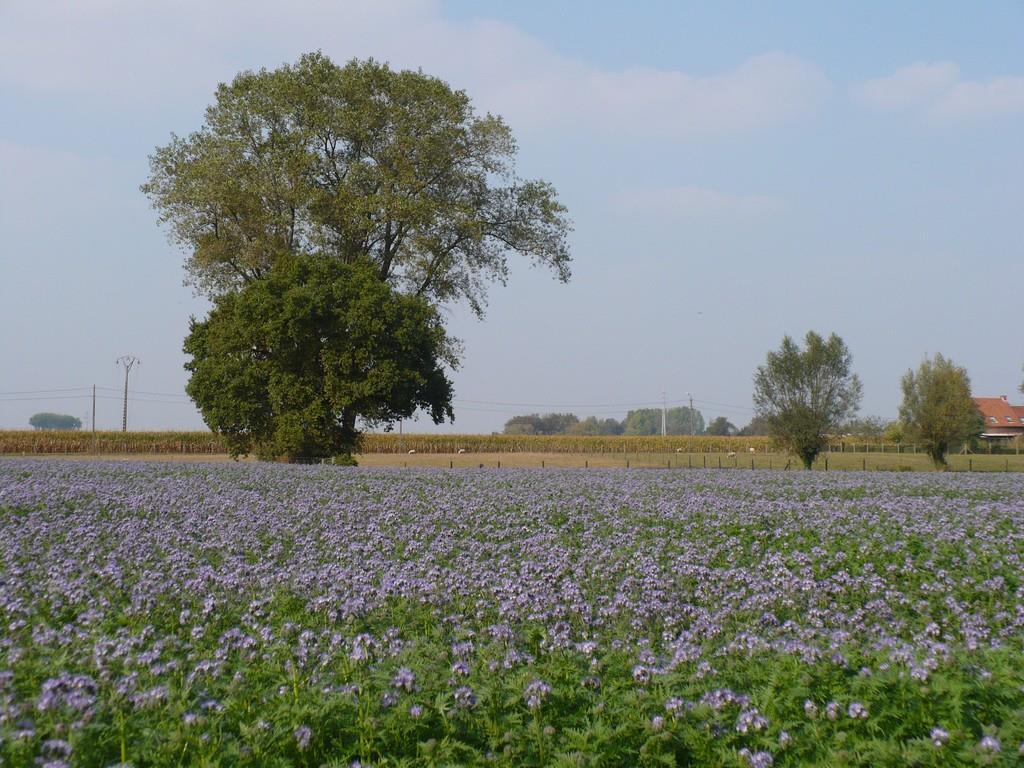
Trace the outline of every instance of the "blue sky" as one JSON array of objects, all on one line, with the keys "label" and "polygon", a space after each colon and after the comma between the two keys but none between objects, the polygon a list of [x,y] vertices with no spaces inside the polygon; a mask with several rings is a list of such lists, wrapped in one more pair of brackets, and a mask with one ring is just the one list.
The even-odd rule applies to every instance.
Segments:
[{"label": "blue sky", "polygon": [[513,259],[509,286],[495,288],[483,323],[459,306],[446,308],[452,332],[465,342],[464,364],[456,373],[456,431],[496,431],[512,413],[555,409],[622,417],[627,405],[693,399],[707,419],[723,414],[739,425],[750,419],[752,372],[784,335],[837,332],[847,341],[865,386],[862,413],[895,416],[902,372],[937,351],[967,367],[978,395],[1017,394],[1024,348],[1015,331],[1023,261],[1024,4],[641,3],[429,2],[178,2],[8,0],[0,4],[0,392],[0,427],[21,427],[40,409],[87,415],[84,387],[99,384],[98,427],[119,426],[117,357],[130,352],[141,358],[128,420],[136,428],[198,428],[203,422],[185,398],[182,342],[189,316],[206,310],[183,284],[182,254],[169,244],[137,186],[146,179],[148,153],[171,135],[197,129],[217,83],[246,68],[273,67],[319,48],[337,61],[369,56],[439,75],[509,122],[520,143],[520,175],[551,180],[573,216],[574,280],[565,286]]}]

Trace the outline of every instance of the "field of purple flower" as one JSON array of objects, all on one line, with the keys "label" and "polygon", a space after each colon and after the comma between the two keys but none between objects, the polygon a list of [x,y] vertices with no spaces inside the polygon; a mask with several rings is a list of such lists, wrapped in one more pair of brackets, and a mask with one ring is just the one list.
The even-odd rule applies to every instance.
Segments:
[{"label": "field of purple flower", "polygon": [[1024,734],[1024,480],[1018,476],[686,471],[373,470],[273,465],[129,464],[0,461],[0,763],[7,765],[177,765],[342,766],[527,765],[874,766],[1019,765]]}]

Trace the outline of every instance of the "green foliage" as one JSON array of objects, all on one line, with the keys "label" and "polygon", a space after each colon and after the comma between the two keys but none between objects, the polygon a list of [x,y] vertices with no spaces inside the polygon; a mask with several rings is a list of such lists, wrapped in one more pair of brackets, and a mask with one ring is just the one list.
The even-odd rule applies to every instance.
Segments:
[{"label": "green foliage", "polygon": [[34,429],[41,430],[76,430],[80,429],[82,425],[81,420],[73,416],[48,412],[36,413],[29,419],[29,423]]},{"label": "green foliage", "polygon": [[748,424],[738,431],[738,436],[767,436],[771,433],[768,422],[765,416],[755,415]]},{"label": "green foliage", "polygon": [[724,416],[719,416],[712,420],[703,433],[710,436],[727,436],[736,435],[738,431],[736,427]]},{"label": "green foliage", "polygon": [[924,359],[916,371],[908,370],[901,381],[903,399],[899,413],[905,437],[923,446],[937,467],[946,467],[945,456],[951,446],[967,441],[981,434],[983,427],[982,417],[971,397],[970,381],[966,370],[937,353],[932,360]]},{"label": "green foliage", "polygon": [[265,457],[317,458],[352,452],[358,439],[357,418],[371,424],[388,423],[411,416],[419,407],[428,411],[436,423],[452,416],[452,387],[441,366],[457,362],[437,312],[423,299],[399,294],[377,279],[376,267],[364,259],[349,264],[312,255],[280,258],[264,278],[218,297],[207,320],[193,321],[183,349],[192,358],[185,366],[192,374],[187,389],[211,429],[224,437],[232,456],[255,451]]},{"label": "green foliage", "polygon": [[[671,435],[699,435],[704,432],[705,422],[702,414],[698,410],[685,407],[668,408],[665,413],[666,421],[666,434]],[[627,435],[661,435],[661,428],[662,410],[658,408],[630,410],[623,422],[623,432]]]},{"label": "green foliage", "polygon": [[555,435],[568,433],[579,421],[578,417],[570,413],[551,413],[543,415],[534,414],[514,416],[505,423],[504,434],[511,435]]},{"label": "green foliage", "polygon": [[899,445],[905,441],[905,437],[902,424],[897,420],[888,423],[885,428],[883,435],[885,441]]},{"label": "green foliage", "polygon": [[517,252],[552,269],[563,282],[569,278],[568,218],[550,183],[518,179],[514,169],[516,146],[511,132],[499,116],[475,114],[467,94],[419,71],[392,71],[385,63],[353,60],[340,68],[322,53],[311,53],[275,70],[246,71],[219,87],[200,130],[184,138],[175,136],[150,157],[151,176],[143,188],[176,242],[189,252],[187,266],[191,282],[211,298],[267,275],[280,253],[319,254],[347,263],[361,259],[372,261],[379,278],[401,291],[437,302],[463,299],[481,315],[489,281],[503,282],[507,274],[506,253]]},{"label": "green foliage", "polygon": [[889,424],[885,419],[877,416],[866,416],[866,417],[851,419],[844,424],[841,429],[843,434],[850,435],[857,438],[876,440],[882,438]]},{"label": "green foliage", "polygon": [[779,350],[768,353],[766,363],[758,368],[754,377],[754,402],[758,415],[766,419],[771,435],[780,446],[798,456],[808,470],[828,441],[828,435],[857,411],[861,397],[861,382],[852,371],[852,357],[844,342],[834,333],[826,340],[811,330],[805,337],[805,348],[801,349],[788,335],[784,337]]},{"label": "green foliage", "polygon": [[623,427],[621,423],[613,418],[598,419],[596,416],[591,416],[569,427],[568,434],[579,435],[603,436],[620,435],[623,431]]}]

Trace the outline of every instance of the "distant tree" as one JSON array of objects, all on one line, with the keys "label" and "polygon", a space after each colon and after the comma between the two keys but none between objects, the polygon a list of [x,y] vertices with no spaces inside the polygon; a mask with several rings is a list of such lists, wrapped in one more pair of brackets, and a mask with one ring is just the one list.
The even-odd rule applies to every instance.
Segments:
[{"label": "distant tree", "polygon": [[705,428],[705,419],[699,410],[685,407],[668,408],[666,415],[667,427],[667,435],[699,435],[703,433]]},{"label": "distant tree", "polygon": [[903,427],[899,420],[895,420],[888,423],[884,431],[883,436],[886,441],[898,444],[901,444],[905,440]]},{"label": "distant tree", "polygon": [[211,429],[224,436],[232,455],[255,452],[264,457],[316,458],[351,453],[360,435],[357,422],[389,425],[424,408],[436,423],[452,417],[452,386],[442,367],[452,361],[451,345],[437,312],[425,299],[402,295],[378,279],[375,266],[366,259],[347,264],[313,256],[292,256],[279,259],[264,278],[217,297],[206,321],[193,321],[183,349],[191,358],[185,367],[192,373],[187,389]]},{"label": "distant tree", "polygon": [[576,415],[569,413],[550,413],[540,417],[540,424],[539,433],[547,435],[555,435],[567,433],[572,426],[580,421]]},{"label": "distant tree", "polygon": [[763,416],[755,415],[748,424],[738,431],[739,436],[766,436],[770,434],[770,431],[767,419]]},{"label": "distant tree", "polygon": [[757,413],[766,419],[772,436],[779,445],[797,455],[808,470],[827,442],[829,433],[833,432],[856,412],[861,398],[861,382],[851,370],[852,357],[845,344],[837,335],[832,334],[827,341],[813,331],[806,334],[804,350],[788,336],[784,337],[779,350],[768,353],[766,363],[758,368],[754,377],[754,401]]},{"label": "distant tree", "polygon": [[704,434],[711,436],[731,436],[737,434],[737,429],[725,416],[719,416],[712,420],[708,425]]},{"label": "distant tree", "polygon": [[624,435],[650,435],[659,434],[661,429],[661,409],[638,409],[629,411],[623,421]]},{"label": "distant tree", "polygon": [[576,415],[569,413],[550,413],[545,415],[533,414],[516,416],[508,420],[505,425],[505,434],[526,435],[532,434],[545,435],[565,434],[579,421]]},{"label": "distant tree", "polygon": [[504,428],[504,434],[509,435],[530,435],[537,434],[537,430],[540,419],[539,414],[532,414],[528,415],[521,415],[515,416],[506,421]]},{"label": "distant tree", "polygon": [[29,420],[29,424],[34,428],[40,430],[77,430],[81,428],[82,424],[81,420],[73,416],[46,412],[34,414]]},{"label": "distant tree", "polygon": [[[698,410],[685,407],[667,408],[666,415],[666,433],[670,435],[698,435],[703,433],[705,425],[703,416]],[[624,433],[628,435],[656,435],[661,433],[662,410],[658,408],[630,410],[622,424]]]},{"label": "distant tree", "polygon": [[924,359],[916,371],[908,370],[901,381],[903,400],[899,410],[900,419],[906,438],[924,447],[936,467],[947,468],[946,455],[951,446],[967,441],[981,434],[984,425],[982,417],[971,397],[970,381],[966,370],[937,353],[932,360]]},{"label": "distant tree", "polygon": [[623,429],[622,424],[613,418],[599,419],[595,416],[591,416],[571,426],[568,431],[569,434],[580,435],[593,435],[597,436],[608,435],[617,435],[622,434]]},{"label": "distant tree", "polygon": [[842,426],[841,431],[846,434],[859,438],[870,439],[878,439],[882,437],[888,424],[886,420],[877,416],[869,416],[865,417],[852,419]]}]

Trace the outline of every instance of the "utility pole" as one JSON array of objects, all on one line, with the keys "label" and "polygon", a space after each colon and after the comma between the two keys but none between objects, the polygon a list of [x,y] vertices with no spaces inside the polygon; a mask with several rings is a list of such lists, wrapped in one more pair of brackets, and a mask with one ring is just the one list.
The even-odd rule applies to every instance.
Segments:
[{"label": "utility pole", "polygon": [[127,414],[128,392],[128,386],[129,374],[132,368],[137,364],[142,364],[139,359],[131,355],[126,355],[118,358],[117,363],[123,365],[125,370],[124,396],[123,403],[122,432],[127,432]]},{"label": "utility pole", "polygon": [[96,454],[96,386],[94,383],[92,390],[92,415],[91,419],[92,439],[93,453]]},{"label": "utility pole", "polygon": [[687,396],[689,400],[688,422],[689,432],[691,436],[694,434],[693,417],[693,400],[691,392],[687,392]]},{"label": "utility pole", "polygon": [[662,404],[661,423],[661,434],[663,437],[667,435],[666,420],[666,394],[663,389],[662,395],[663,405]]}]

